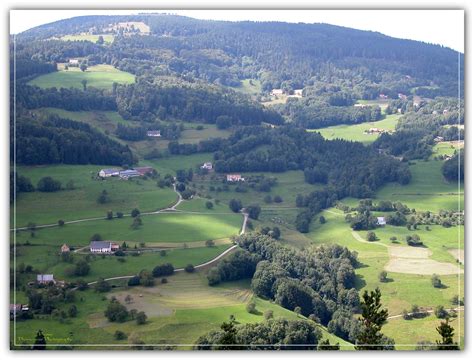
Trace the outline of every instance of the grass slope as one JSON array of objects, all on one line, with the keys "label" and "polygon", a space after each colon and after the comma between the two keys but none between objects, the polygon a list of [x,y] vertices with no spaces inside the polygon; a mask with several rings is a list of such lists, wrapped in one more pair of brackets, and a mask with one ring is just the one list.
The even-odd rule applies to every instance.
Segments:
[{"label": "grass slope", "polygon": [[103,37],[104,43],[112,43],[114,40],[114,35],[110,34],[97,35],[87,34],[81,34],[77,35],[66,35],[60,38],[60,40],[67,41],[89,41],[95,43],[98,41],[100,35]]},{"label": "grass slope", "polygon": [[87,80],[87,86],[102,89],[112,89],[112,85],[114,82],[122,84],[130,84],[135,82],[135,75],[125,72],[119,70],[110,65],[103,65],[89,66],[86,71],[82,72],[79,68],[73,67],[69,68],[69,70],[64,70],[42,75],[28,82],[29,85],[35,85],[44,88],[50,88],[54,87],[59,88],[72,88],[83,89],[82,80]]}]

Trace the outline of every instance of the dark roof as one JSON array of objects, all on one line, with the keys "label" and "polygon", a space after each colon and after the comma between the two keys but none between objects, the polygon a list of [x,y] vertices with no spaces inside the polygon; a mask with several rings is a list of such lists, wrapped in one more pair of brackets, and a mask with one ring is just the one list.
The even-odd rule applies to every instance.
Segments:
[{"label": "dark roof", "polygon": [[111,242],[107,241],[91,241],[90,244],[90,248],[93,249],[100,249],[107,248],[111,247]]}]

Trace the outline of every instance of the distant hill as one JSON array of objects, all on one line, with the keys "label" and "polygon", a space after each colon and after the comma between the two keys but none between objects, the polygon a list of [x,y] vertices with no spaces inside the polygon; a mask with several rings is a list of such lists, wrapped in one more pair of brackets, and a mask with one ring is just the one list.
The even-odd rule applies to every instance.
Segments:
[{"label": "distant hill", "polygon": [[[19,55],[30,58],[45,48],[44,40],[80,33],[115,33],[115,41],[109,46],[95,46],[55,40],[48,41],[53,50],[43,51],[41,62],[62,61],[72,54],[89,57],[93,61],[112,64],[122,69],[137,74],[167,75],[172,74],[195,77],[226,86],[237,86],[242,79],[251,78],[260,80],[264,91],[285,86],[300,88],[318,81],[338,84],[349,79],[363,88],[362,96],[369,99],[377,97],[380,92],[388,92],[393,98],[398,92],[407,93],[414,88],[420,96],[457,96],[458,62],[458,53],[448,48],[415,41],[392,38],[375,32],[364,31],[324,24],[293,24],[277,22],[231,22],[198,20],[180,16],[147,14],[124,16],[84,16],[63,20],[33,28],[18,35]],[[150,34],[131,33],[115,25],[127,22],[142,22],[150,28]],[[461,80],[464,73],[464,55],[461,54]],[[22,45],[27,43],[30,50],[22,51]]]}]

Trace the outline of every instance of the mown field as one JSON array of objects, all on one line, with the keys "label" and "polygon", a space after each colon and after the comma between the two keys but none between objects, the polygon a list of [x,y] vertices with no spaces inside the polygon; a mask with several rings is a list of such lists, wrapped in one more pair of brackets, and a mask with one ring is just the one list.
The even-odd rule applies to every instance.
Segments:
[{"label": "mown field", "polygon": [[321,129],[307,130],[313,132],[318,132],[325,138],[330,140],[339,139],[358,141],[367,144],[374,142],[379,136],[379,134],[367,134],[363,132],[372,128],[378,128],[390,131],[394,131],[400,115],[392,114],[394,115],[386,115],[386,118],[382,120],[374,122],[369,122],[353,125],[337,125]]},{"label": "mown field", "polygon": [[[46,193],[37,191],[30,193],[19,193],[16,205],[16,227],[24,226],[30,222],[34,222],[38,225],[56,223],[60,218],[66,221],[94,217],[105,216],[107,211],[129,213],[134,208],[138,208],[142,211],[154,211],[168,206],[176,201],[177,196],[171,188],[159,188],[154,180],[148,180],[140,179],[125,181],[115,178],[110,178],[106,180],[98,180],[94,177],[100,169],[111,167],[106,165],[59,165],[55,166],[17,166],[17,172],[21,175],[28,177],[35,186],[42,177],[49,176],[61,182],[64,188],[69,181],[73,181],[74,190],[63,190],[52,193]],[[103,190],[107,190],[109,201],[104,204],[100,204],[96,201]],[[10,208],[12,225],[14,208]]]},{"label": "mown field", "polygon": [[210,214],[165,213],[141,216],[143,224],[136,230],[131,228],[132,220],[129,216],[121,219],[105,220],[97,220],[68,224],[61,227],[44,228],[37,231],[34,239],[29,239],[29,233],[23,232],[16,240],[21,242],[24,237],[34,244],[60,245],[65,242],[74,246],[85,246],[89,244],[89,240],[93,234],[100,234],[105,240],[121,242],[126,241],[133,245],[143,242],[151,245],[155,243],[175,243],[179,244],[225,238],[239,234],[242,222],[242,215],[226,212],[228,213]]},{"label": "mown field", "polygon": [[66,35],[60,38],[61,40],[66,41],[89,41],[95,43],[98,41],[100,35],[103,37],[104,43],[112,43],[114,40],[114,35],[110,34],[95,35],[91,34],[81,34],[77,35]]},{"label": "mown field", "polygon": [[87,86],[102,89],[111,89],[114,82],[122,84],[130,84],[135,82],[135,76],[129,73],[121,71],[110,65],[104,65],[89,66],[85,72],[76,67],[70,67],[69,70],[63,70],[43,75],[40,76],[28,82],[29,85],[34,85],[43,88],[50,88],[54,87],[59,88],[74,88],[83,89],[82,81],[87,80]]},{"label": "mown field", "polygon": [[410,165],[410,170],[412,174],[412,179],[408,185],[402,186],[398,184],[390,184],[383,187],[376,193],[376,198],[386,200],[399,201],[405,204],[410,208],[414,208],[418,211],[432,211],[437,212],[440,210],[458,210],[458,206],[461,211],[464,209],[464,183],[460,184],[459,190],[456,182],[449,182],[445,180],[441,173],[442,161],[416,161],[414,165]]}]

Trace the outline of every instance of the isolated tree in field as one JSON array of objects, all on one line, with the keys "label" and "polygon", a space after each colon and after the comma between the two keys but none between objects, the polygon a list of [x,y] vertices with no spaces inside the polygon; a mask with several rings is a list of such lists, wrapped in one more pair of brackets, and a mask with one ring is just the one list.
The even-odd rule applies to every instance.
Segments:
[{"label": "isolated tree in field", "polygon": [[160,250],[160,255],[161,257],[165,257],[167,254],[166,250],[162,249],[164,250]]},{"label": "isolated tree in field", "polygon": [[104,44],[104,39],[102,35],[99,35],[98,40],[96,42],[97,44],[102,45]]},{"label": "isolated tree in field", "polygon": [[388,309],[382,309],[381,298],[381,291],[377,288],[372,292],[365,291],[363,295],[363,300],[360,306],[362,313],[362,317],[358,319],[361,326],[361,330],[357,338],[356,347],[355,345],[356,350],[382,350],[393,349],[393,340],[387,338],[380,332],[383,325],[386,321],[388,317]]},{"label": "isolated tree in field", "polygon": [[107,220],[112,220],[113,218],[113,214],[112,210],[108,210],[106,216]]},{"label": "isolated tree in field", "polygon": [[437,274],[433,274],[431,278],[431,282],[433,287],[438,288],[444,287],[443,286],[440,278]]},{"label": "isolated tree in field", "polygon": [[131,212],[131,216],[134,217],[136,217],[140,215],[140,210],[136,208],[134,208]]},{"label": "isolated tree in field", "polygon": [[58,226],[62,227],[62,226],[66,225],[65,224],[64,220],[60,219],[59,221],[58,219]]},{"label": "isolated tree in field", "polygon": [[75,267],[74,274],[77,276],[84,276],[88,274],[90,270],[90,267],[88,263],[84,260],[81,260],[77,262]]},{"label": "isolated tree in field", "polygon": [[106,190],[104,189],[99,195],[97,199],[97,202],[100,204],[104,204],[110,201],[110,199]]},{"label": "isolated tree in field", "polygon": [[319,219],[320,224],[325,224],[326,222],[326,220],[324,216],[320,216]]},{"label": "isolated tree in field", "polygon": [[261,209],[259,205],[248,205],[250,206],[246,207],[246,211],[248,212],[250,218],[256,220],[258,220],[259,214],[260,216]]},{"label": "isolated tree in field", "polygon": [[135,230],[139,229],[139,228],[143,223],[140,216],[136,216],[138,217],[134,217],[131,225],[131,228]]},{"label": "isolated tree in field", "polygon": [[454,329],[453,327],[449,325],[449,321],[447,318],[445,321],[440,323],[440,324],[436,329],[439,335],[441,336],[442,340],[440,341],[436,340],[438,350],[459,350],[459,347],[457,343],[453,341],[454,333]]},{"label": "isolated tree in field", "polygon": [[439,305],[435,308],[434,312],[435,316],[440,319],[442,319],[447,318],[449,314],[448,313],[444,307],[445,306]]},{"label": "isolated tree in field", "polygon": [[277,195],[275,195],[273,199],[273,200],[275,203],[279,203],[283,202],[283,200],[281,196]]},{"label": "isolated tree in field", "polygon": [[[83,87],[83,91],[86,91],[87,87],[87,81],[88,80],[84,79],[80,81],[82,82],[81,83]],[[86,71],[84,70],[80,69],[83,71]],[[82,65],[81,66],[82,68]]]},{"label": "isolated tree in field", "polygon": [[123,218],[124,214],[121,212],[117,212],[116,214],[117,218]]},{"label": "isolated tree in field", "polygon": [[[83,61],[80,65],[80,69],[82,72],[86,71],[88,67],[86,63],[84,62]],[[85,87],[87,83],[87,79],[86,81],[85,79],[80,82],[83,84],[84,88],[85,91]],[[85,81],[85,85],[84,83]]]},{"label": "isolated tree in field", "polygon": [[191,273],[195,271],[195,269],[193,265],[192,264],[188,264],[185,268],[184,270],[188,273]]},{"label": "isolated tree in field", "polygon": [[37,335],[36,333],[35,339],[34,346],[33,344],[32,350],[45,350],[46,348],[46,343],[47,345],[46,339],[43,333],[42,334],[42,330],[38,330]]},{"label": "isolated tree in field", "polygon": [[377,236],[376,236],[375,232],[369,231],[367,234],[367,241],[368,241],[372,242],[377,240]]},{"label": "isolated tree in field", "polygon": [[387,272],[385,271],[381,271],[379,274],[379,281],[382,282],[386,282],[387,280]]},{"label": "isolated tree in field", "polygon": [[256,305],[255,302],[252,301],[250,302],[246,305],[246,309],[248,313],[253,313],[251,314],[255,313],[256,309]]},{"label": "isolated tree in field", "polygon": [[142,311],[137,313],[135,318],[137,325],[142,325],[146,323],[147,319],[147,315]]},{"label": "isolated tree in field", "polygon": [[100,234],[96,233],[97,234],[93,234],[90,239],[90,241],[102,241],[102,236]]},{"label": "isolated tree in field", "polygon": [[231,199],[229,203],[229,207],[232,211],[236,213],[240,211],[242,208],[242,204],[240,200],[236,199]]},{"label": "isolated tree in field", "polygon": [[40,179],[37,184],[37,190],[41,192],[55,192],[61,190],[61,182],[53,179],[52,177],[48,176],[47,176]]},{"label": "isolated tree in field", "polygon": [[273,311],[271,310],[266,310],[264,313],[264,319],[267,320],[272,319],[274,315],[273,316]]},{"label": "isolated tree in field", "polygon": [[109,283],[102,278],[98,280],[96,284],[94,284],[94,288],[96,292],[107,292],[111,290],[111,287]]},{"label": "isolated tree in field", "polygon": [[214,205],[211,201],[206,201],[206,204],[205,205],[207,209],[212,209]]},{"label": "isolated tree in field", "polygon": [[112,299],[108,305],[107,308],[104,313],[108,320],[112,322],[124,322],[128,319],[129,315],[129,314],[125,306],[119,303],[116,299]]}]

